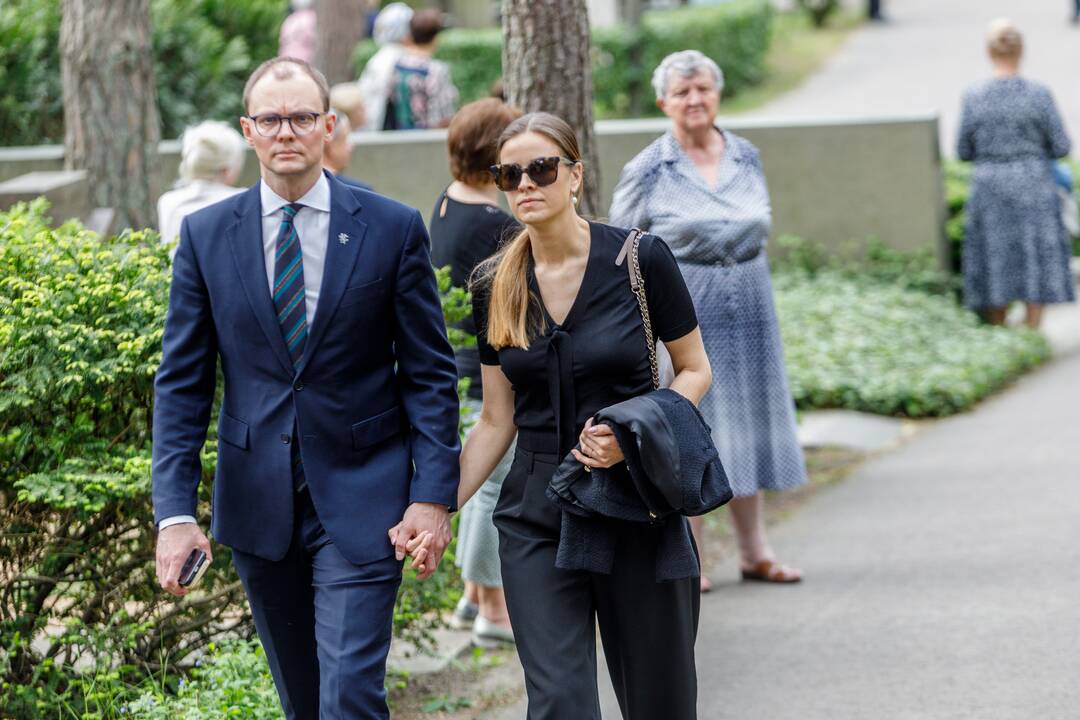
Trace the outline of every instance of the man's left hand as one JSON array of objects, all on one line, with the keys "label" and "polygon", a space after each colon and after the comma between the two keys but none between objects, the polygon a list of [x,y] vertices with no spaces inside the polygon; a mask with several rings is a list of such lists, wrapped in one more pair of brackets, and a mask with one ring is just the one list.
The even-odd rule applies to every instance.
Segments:
[{"label": "man's left hand", "polygon": [[421,565],[417,566],[417,579],[423,580],[431,576],[436,570],[451,539],[449,510],[445,505],[418,502],[409,505],[401,522],[388,531],[390,541],[394,544],[396,557],[399,561],[404,559],[411,551],[416,552],[415,544],[410,542],[426,533],[431,537],[423,538],[421,544],[426,552]]}]

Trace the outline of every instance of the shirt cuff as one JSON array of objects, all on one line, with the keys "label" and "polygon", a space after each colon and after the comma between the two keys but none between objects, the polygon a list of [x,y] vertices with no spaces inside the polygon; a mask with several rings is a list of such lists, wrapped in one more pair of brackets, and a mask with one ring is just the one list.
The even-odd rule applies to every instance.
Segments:
[{"label": "shirt cuff", "polygon": [[197,522],[195,517],[188,515],[178,515],[162,519],[158,525],[158,529],[159,531],[173,525],[189,523],[195,524]]}]

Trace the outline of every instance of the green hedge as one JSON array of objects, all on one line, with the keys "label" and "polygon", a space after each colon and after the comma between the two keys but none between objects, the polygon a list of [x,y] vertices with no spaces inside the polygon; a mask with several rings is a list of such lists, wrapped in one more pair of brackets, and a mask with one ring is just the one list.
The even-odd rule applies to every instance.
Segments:
[{"label": "green hedge", "polygon": [[[160,675],[160,683],[176,683],[170,669],[221,635],[251,635],[246,602],[226,547],[216,546],[214,563],[195,594],[178,603],[158,588],[154,571],[155,532],[150,494],[150,446],[154,372],[158,365],[171,274],[167,250],[150,231],[103,240],[74,221],[53,229],[46,220],[47,204],[41,200],[0,213],[0,514],[5,520],[0,538],[0,715],[6,718],[89,717],[130,684],[139,685],[150,672]],[[438,573],[422,584],[406,571],[394,617],[395,633],[423,646],[437,615],[455,603],[460,583],[450,550]],[[437,272],[446,322],[453,324],[469,313],[468,294],[451,286],[447,269]],[[213,425],[204,454],[199,509],[200,524],[208,528],[210,488],[217,453]],[[450,338],[460,345],[468,340],[453,329]],[[71,667],[77,660],[86,671],[76,673]]]},{"label": "green hedge", "polygon": [[[242,111],[240,97],[244,81],[254,65],[276,54],[279,28],[287,7],[287,0],[152,0],[153,46],[163,138],[177,137],[187,125],[211,118],[234,120]],[[695,47],[716,60],[726,73],[725,95],[731,96],[763,80],[771,27],[771,12],[767,0],[734,0],[719,5],[697,6],[647,12],[637,34],[621,27],[596,30],[593,37],[595,103],[598,117],[622,117],[634,111],[657,115],[649,83],[652,71],[666,53]],[[60,0],[6,0],[0,4],[0,83],[0,136],[4,145],[30,145],[63,141],[63,116],[59,50]],[[493,82],[501,76],[501,32],[497,29],[449,30],[441,35],[438,57],[449,62],[463,103],[486,96]],[[356,67],[360,70],[376,49],[370,40],[356,47]],[[634,62],[631,47],[640,47],[640,62]]]},{"label": "green hedge", "polygon": [[873,244],[867,260],[856,264],[823,263],[799,243],[794,258],[779,264],[774,277],[776,301],[792,393],[798,408],[843,408],[888,415],[918,417],[951,415],[969,407],[1050,356],[1046,338],[1029,329],[987,326],[958,302],[956,277],[936,270],[934,256],[928,251],[910,256]]},{"label": "green hedge", "polygon": [[[718,62],[725,74],[725,95],[730,96],[764,80],[765,58],[770,42],[772,12],[767,0],[734,0],[720,5],[696,6],[646,12],[639,31],[633,32],[624,26],[594,30],[592,39],[594,99],[597,117],[624,117],[636,103],[645,114],[658,114],[649,82],[654,69],[667,54],[684,49],[698,49]],[[452,30],[441,33],[436,57],[450,64],[452,77],[459,90],[462,104],[487,96],[493,83],[501,77],[501,32],[497,30]],[[368,40],[358,45],[354,58],[358,74],[376,50],[375,42]],[[630,50],[636,46],[641,48],[640,62],[635,63]]]},{"label": "green hedge", "polygon": [[[152,0],[152,30],[159,104],[165,138],[177,137],[187,125],[209,118],[234,120],[242,111],[240,98],[244,81],[254,65],[277,54],[278,29],[288,6],[287,0]],[[63,116],[59,45],[60,0],[5,0],[0,3],[0,83],[0,141],[4,145],[31,145],[63,141]]]}]

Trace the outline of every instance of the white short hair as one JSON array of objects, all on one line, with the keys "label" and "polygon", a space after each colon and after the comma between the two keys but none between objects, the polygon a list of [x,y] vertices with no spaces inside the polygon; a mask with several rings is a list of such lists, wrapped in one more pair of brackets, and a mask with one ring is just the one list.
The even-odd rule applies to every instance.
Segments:
[{"label": "white short hair", "polygon": [[722,91],[724,84],[723,74],[717,63],[699,51],[695,50],[685,50],[670,54],[664,58],[654,72],[652,78],[652,84],[658,100],[666,98],[668,82],[673,72],[683,78],[692,77],[702,70],[708,70],[715,80],[718,91]]},{"label": "white short hair", "polygon": [[402,2],[393,2],[382,9],[376,17],[373,28],[373,38],[379,46],[391,43],[400,43],[410,35],[410,22],[414,13],[413,9],[408,5]]},{"label": "white short hair", "polygon": [[239,174],[243,167],[246,149],[246,144],[242,135],[226,123],[219,121],[205,121],[186,130],[181,139],[181,151],[180,178],[184,181],[217,179],[221,173],[229,171]]}]

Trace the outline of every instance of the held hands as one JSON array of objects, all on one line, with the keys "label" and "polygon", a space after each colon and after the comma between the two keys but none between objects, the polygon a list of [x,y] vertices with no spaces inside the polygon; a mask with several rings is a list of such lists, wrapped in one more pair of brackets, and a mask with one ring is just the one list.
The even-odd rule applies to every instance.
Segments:
[{"label": "held hands", "polygon": [[585,465],[587,470],[591,468],[607,468],[624,461],[624,456],[612,429],[607,424],[594,424],[593,418],[589,418],[586,423],[579,439],[581,451],[576,448],[571,450],[576,460]]},{"label": "held hands", "polygon": [[181,587],[178,582],[182,567],[192,550],[198,548],[207,554],[207,564],[213,559],[209,541],[195,523],[181,523],[164,528],[159,532],[156,549],[156,576],[161,587],[174,596],[182,597],[190,591],[190,587]]},{"label": "held hands", "polygon": [[418,580],[425,580],[435,572],[451,539],[449,515],[448,509],[442,505],[420,502],[409,505],[401,522],[388,531],[389,540],[395,547],[396,558],[400,561],[410,554],[413,558],[411,567],[416,570]]}]

